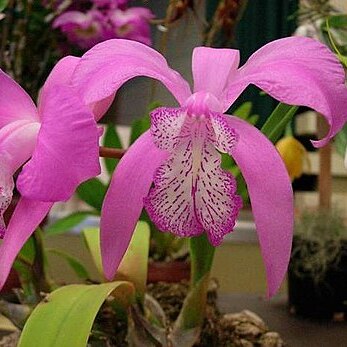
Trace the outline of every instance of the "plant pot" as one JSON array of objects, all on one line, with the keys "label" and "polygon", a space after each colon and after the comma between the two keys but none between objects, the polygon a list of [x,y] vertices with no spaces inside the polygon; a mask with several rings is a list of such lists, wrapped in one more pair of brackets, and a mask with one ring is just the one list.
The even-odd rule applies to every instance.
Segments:
[{"label": "plant pot", "polygon": [[[341,247],[340,253],[336,262],[328,267],[327,270],[319,281],[315,280],[310,273],[298,272],[297,267],[293,267],[295,262],[300,262],[300,252],[297,252],[292,258],[289,266],[288,275],[288,293],[289,305],[291,312],[306,318],[323,319],[332,319],[338,317],[347,317],[347,241],[343,241]],[[312,241],[302,240],[294,237],[293,250],[297,247],[297,242],[307,242],[310,249],[314,249],[315,245]]]},{"label": "plant pot", "polygon": [[155,262],[149,263],[148,272],[148,276],[147,283],[166,282],[173,283],[180,282],[183,280],[190,280],[190,262],[184,261],[172,261],[170,262]]}]

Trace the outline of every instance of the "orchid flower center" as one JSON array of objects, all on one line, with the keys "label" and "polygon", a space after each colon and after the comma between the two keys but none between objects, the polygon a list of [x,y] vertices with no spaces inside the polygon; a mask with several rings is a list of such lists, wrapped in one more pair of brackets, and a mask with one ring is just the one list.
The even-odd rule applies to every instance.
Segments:
[{"label": "orchid flower center", "polygon": [[228,127],[223,115],[215,111],[221,109],[218,100],[209,93],[195,93],[188,99],[185,107],[177,109],[160,108],[151,113],[151,131],[155,145],[170,152],[170,158],[155,172],[154,185],[145,201],[145,206],[151,218],[162,231],[169,231],[180,236],[196,236],[206,231],[210,241],[214,246],[221,243],[224,235],[232,231],[241,203],[240,197],[236,195],[236,183],[234,177],[220,168],[221,157],[219,152],[230,153],[237,142],[237,136],[234,130]]}]

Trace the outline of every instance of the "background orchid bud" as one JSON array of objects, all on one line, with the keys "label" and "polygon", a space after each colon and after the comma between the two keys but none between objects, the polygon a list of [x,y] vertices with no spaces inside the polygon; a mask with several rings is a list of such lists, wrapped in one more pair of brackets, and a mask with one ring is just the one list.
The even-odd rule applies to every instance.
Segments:
[{"label": "background orchid bud", "polygon": [[303,173],[303,168],[305,159],[307,159],[307,152],[304,146],[296,139],[292,136],[288,136],[283,138],[277,142],[276,147],[280,154],[283,160],[288,171],[288,173],[292,181],[295,179],[300,177]]}]

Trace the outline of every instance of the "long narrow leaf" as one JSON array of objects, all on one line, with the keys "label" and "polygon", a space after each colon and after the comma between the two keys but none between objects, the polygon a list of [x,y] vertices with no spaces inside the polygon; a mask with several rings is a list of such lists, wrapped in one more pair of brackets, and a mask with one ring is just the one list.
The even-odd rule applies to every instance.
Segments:
[{"label": "long narrow leaf", "polygon": [[107,189],[106,185],[102,183],[99,179],[95,178],[92,179],[87,181],[81,184],[77,189],[77,193],[80,198],[81,199],[89,205],[99,211],[100,213],[102,205]]},{"label": "long narrow leaf", "polygon": [[78,259],[63,251],[56,249],[47,248],[46,251],[50,253],[58,256],[65,260],[80,279],[85,280],[89,279],[90,277],[88,273],[88,272],[84,266]]},{"label": "long narrow leaf", "polygon": [[19,347],[86,347],[91,329],[96,316],[101,306],[107,297],[112,294],[115,299],[119,296],[122,302],[126,298],[133,300],[134,290],[132,285],[127,282],[113,282],[97,285],[71,285],[60,288],[49,295],[43,302],[38,305],[30,316],[23,330],[18,346]]},{"label": "long narrow leaf", "polygon": [[263,126],[261,130],[264,135],[266,135],[274,144],[279,139],[284,132],[286,127],[291,121],[293,117],[298,109],[298,107],[280,103],[272,113],[269,117],[266,122]]},{"label": "long narrow leaf", "polygon": [[76,212],[58,220],[47,227],[46,227],[44,231],[44,235],[47,236],[62,234],[66,232],[70,231],[81,223],[89,216],[95,214],[94,212],[90,211],[85,211],[81,212]]},{"label": "long narrow leaf", "polygon": [[[129,281],[134,284],[138,295],[143,299],[147,280],[148,259],[150,236],[150,230],[149,225],[145,222],[139,220],[129,246],[118,268],[116,279]],[[88,248],[91,254],[95,264],[101,276],[103,276],[102,264],[100,246],[100,233],[98,228],[89,228],[84,230],[83,234]]]},{"label": "long narrow leaf", "polygon": [[9,0],[0,0],[0,12],[2,12],[7,6],[9,2]]},{"label": "long narrow leaf", "polygon": [[102,262],[100,246],[100,232],[98,228],[87,228],[83,230],[83,236],[87,247],[95,265],[99,273],[102,278],[104,277],[103,273]]},{"label": "long narrow leaf", "polygon": [[144,297],[146,287],[148,268],[148,260],[150,240],[150,230],[149,226],[146,222],[138,221],[137,225],[128,248],[122,260],[118,269],[116,279],[126,280],[132,282],[135,286],[137,294],[138,294],[142,300]]}]

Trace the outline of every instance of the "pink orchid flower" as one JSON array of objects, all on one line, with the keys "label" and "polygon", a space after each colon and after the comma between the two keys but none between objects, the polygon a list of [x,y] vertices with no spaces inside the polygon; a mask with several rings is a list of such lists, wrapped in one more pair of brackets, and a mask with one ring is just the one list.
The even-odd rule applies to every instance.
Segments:
[{"label": "pink orchid flower", "polygon": [[[79,59],[69,57],[60,61],[50,75],[41,91],[37,108],[26,92],[10,77],[0,70],[0,227],[1,233],[4,238],[0,248],[0,290],[4,284],[16,256],[26,241],[41,222],[56,201],[64,201],[70,198],[79,184],[84,181],[99,174],[100,168],[98,157],[98,147],[99,133],[93,114],[88,107],[84,105],[73,88],[66,85]],[[17,178],[17,187],[21,196],[6,231],[3,219],[3,214],[11,200],[14,186],[13,175],[24,165]],[[44,192],[39,200],[33,197],[38,191]],[[97,111],[96,105],[90,106]]]},{"label": "pink orchid flower", "polygon": [[58,28],[66,35],[69,42],[76,44],[83,49],[88,49],[96,44],[109,38],[107,35],[107,17],[100,11],[93,9],[85,13],[78,11],[67,11],[58,16],[53,23],[53,28]]},{"label": "pink orchid flower", "polygon": [[274,146],[258,129],[239,118],[223,114],[249,84],[254,84],[278,100],[288,104],[308,106],[323,114],[330,125],[330,131],[324,139],[313,143],[317,146],[324,146],[346,122],[347,93],[344,83],[345,73],[339,62],[326,46],[312,39],[292,37],[274,41],[264,46],[251,56],[245,65],[239,68],[239,51],[230,49],[196,48],[193,53],[192,67],[194,80],[193,94],[188,84],[177,72],[169,68],[164,57],[153,49],[136,42],[124,40],[111,40],[97,45],[83,56],[72,77],[72,83],[79,88],[86,104],[91,104],[112,96],[127,80],[137,76],[147,76],[161,81],[175,97],[180,106],[176,108],[161,107],[151,113],[151,129],[140,137],[129,149],[118,165],[104,201],[101,220],[101,245],[105,275],[111,281],[128,246],[136,224],[144,206],[152,219],[162,231],[171,232],[179,236],[196,236],[206,232],[212,245],[219,245],[225,234],[232,231],[241,202],[236,193],[235,179],[220,168],[220,152],[229,154],[237,163],[247,183],[258,236],[266,269],[269,295],[273,295],[278,289],[286,272],[291,250],[293,222],[293,196],[290,179],[284,164]]},{"label": "pink orchid flower", "polygon": [[110,38],[121,38],[133,40],[144,43],[144,44],[151,45],[151,35],[149,21],[154,18],[154,14],[148,9],[143,7],[134,7],[124,10],[118,9],[114,11],[110,11],[109,16],[110,21],[112,24],[112,34]]},{"label": "pink orchid flower", "polygon": [[92,0],[95,6],[100,7],[115,8],[119,8],[124,9],[127,5],[129,1],[130,0]]}]

